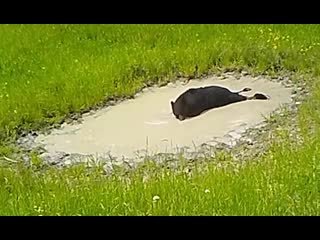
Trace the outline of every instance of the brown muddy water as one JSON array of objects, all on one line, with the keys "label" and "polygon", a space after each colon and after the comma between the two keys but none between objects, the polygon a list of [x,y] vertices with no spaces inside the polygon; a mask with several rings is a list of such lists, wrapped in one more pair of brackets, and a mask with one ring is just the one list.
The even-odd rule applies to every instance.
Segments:
[{"label": "brown muddy water", "polygon": [[[267,116],[281,105],[291,102],[291,90],[276,82],[272,82],[266,79],[244,76],[237,80],[232,77],[222,80],[216,77],[209,77],[201,80],[197,79],[190,81],[186,84],[179,82],[158,88],[154,87],[146,89],[133,99],[127,100],[113,106],[102,109],[92,114],[84,115],[82,124],[63,124],[61,128],[53,130],[49,135],[40,135],[36,138],[36,142],[44,145],[48,153],[61,152],[72,154],[97,155],[109,153],[113,156],[120,157],[134,158],[138,154],[173,153],[182,147],[189,147],[195,149],[203,143],[213,144],[217,141],[229,141],[227,137],[231,134],[233,138],[239,138],[243,131],[264,121],[264,116]],[[189,88],[194,87],[216,85],[226,87],[233,91],[237,91],[249,86],[253,90],[242,94],[249,96],[257,92],[263,93],[270,96],[270,100],[253,100],[236,103],[208,111],[198,117],[181,121],[175,118],[171,111],[170,101],[175,99],[183,92]]]}]

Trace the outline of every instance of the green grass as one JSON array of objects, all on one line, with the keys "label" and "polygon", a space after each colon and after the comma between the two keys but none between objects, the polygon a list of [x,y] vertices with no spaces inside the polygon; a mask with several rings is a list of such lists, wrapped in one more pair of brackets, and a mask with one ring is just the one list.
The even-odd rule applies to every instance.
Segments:
[{"label": "green grass", "polygon": [[[1,186],[0,191],[0,215],[319,215],[320,211],[319,204],[320,150],[319,146],[320,138],[305,136],[309,144],[300,147],[289,141],[281,143],[275,142],[269,153],[259,162],[251,163],[241,169],[237,168],[227,159],[217,160],[227,163],[224,169],[215,168],[215,164],[209,163],[207,171],[198,173],[196,169],[204,169],[203,165],[193,169],[193,175],[189,177],[186,173],[175,174],[171,171],[152,165],[141,168],[127,176],[130,180],[124,181],[119,173],[109,177],[101,175],[101,168],[94,168],[90,174],[81,166],[62,170],[48,169],[45,174],[37,172],[32,168],[21,167],[17,168],[1,168],[0,173]],[[147,174],[151,177],[143,182],[143,176]],[[159,196],[159,200],[153,201],[154,196]]]},{"label": "green grass", "polygon": [[[1,155],[7,155],[12,151],[11,144],[23,130],[40,129],[55,123],[59,123],[68,116],[88,109],[112,98],[132,95],[146,84],[164,82],[178,76],[196,76],[210,72],[218,72],[224,69],[245,69],[252,73],[279,74],[284,71],[294,72],[298,76],[309,76],[306,81],[312,88],[312,96],[300,107],[298,116],[304,143],[299,145],[290,141],[284,132],[280,132],[274,141],[272,147],[264,157],[239,169],[231,165],[226,170],[216,169],[214,163],[209,164],[209,171],[195,174],[190,178],[183,174],[177,175],[167,170],[151,166],[132,173],[130,184],[122,182],[119,176],[106,177],[101,175],[99,168],[88,174],[81,167],[59,170],[51,168],[45,171],[36,171],[34,167],[17,166],[0,168],[0,215],[189,215],[319,215],[319,178],[320,134],[318,129],[320,122],[320,89],[319,85],[320,65],[317,60],[320,56],[320,25],[0,25],[0,133]],[[143,171],[154,171],[148,182],[142,182]],[[157,195],[161,199],[153,202],[152,198]]]},{"label": "green grass", "polygon": [[38,129],[53,123],[58,123],[70,114],[83,111],[112,97],[120,97],[132,95],[146,83],[164,81],[179,75],[187,76],[194,75],[197,64],[199,74],[222,67],[251,68],[259,72],[272,72],[284,69],[318,74],[320,69],[317,60],[320,50],[320,37],[318,33],[320,29],[318,25],[277,25],[271,26],[255,25],[68,25],[0,25],[0,50],[0,140],[14,139],[23,129]]}]

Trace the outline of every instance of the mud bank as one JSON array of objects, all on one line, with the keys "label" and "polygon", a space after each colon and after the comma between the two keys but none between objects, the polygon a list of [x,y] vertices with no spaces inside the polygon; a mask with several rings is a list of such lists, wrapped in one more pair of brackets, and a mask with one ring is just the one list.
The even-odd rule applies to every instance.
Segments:
[{"label": "mud bank", "polygon": [[[84,114],[80,124],[63,124],[59,129],[55,129],[48,134],[41,134],[33,138],[33,146],[42,146],[45,152],[41,155],[50,162],[59,162],[67,165],[78,158],[84,159],[90,156],[94,158],[120,160],[130,159],[139,162],[146,157],[161,153],[172,154],[180,153],[181,149],[196,152],[204,145],[214,146],[221,143],[233,147],[248,129],[263,125],[265,118],[281,106],[293,104],[293,95],[296,90],[289,84],[284,84],[277,81],[271,81],[266,77],[251,77],[247,75],[236,79],[231,73],[221,77],[211,76],[207,78],[191,80],[186,84],[182,82],[171,83],[166,86],[146,88],[133,99],[123,101],[116,105],[104,108],[88,114]],[[171,112],[170,101],[175,99],[184,91],[192,87],[208,86],[215,85],[223,86],[235,91],[239,90],[245,87],[250,87],[252,91],[242,94],[251,95],[257,92],[261,92],[270,96],[270,100],[265,101],[259,100],[244,101],[208,111],[198,117],[179,122]]]}]

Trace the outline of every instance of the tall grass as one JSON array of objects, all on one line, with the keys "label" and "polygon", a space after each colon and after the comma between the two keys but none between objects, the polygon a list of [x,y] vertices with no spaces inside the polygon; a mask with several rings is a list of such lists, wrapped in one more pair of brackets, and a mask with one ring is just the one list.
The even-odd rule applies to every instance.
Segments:
[{"label": "tall grass", "polygon": [[[109,177],[103,176],[100,168],[94,168],[90,174],[81,166],[60,170],[52,168],[43,173],[38,173],[31,168],[22,167],[18,168],[0,168],[0,215],[128,215],[271,215],[320,215],[319,181],[320,173],[319,148],[320,137],[317,133],[316,137],[304,136],[309,141],[307,145],[299,146],[295,143],[288,140],[282,143],[275,141],[268,153],[258,162],[249,163],[243,168],[236,168],[231,160],[225,169],[217,168],[213,162],[207,164],[207,171],[199,171],[205,167],[194,168],[191,176],[185,173],[178,174],[166,169],[148,165],[131,173],[126,181],[117,174]],[[143,178],[145,174],[149,175],[148,179]]]},{"label": "tall grass", "polygon": [[23,129],[38,129],[53,123],[59,123],[69,114],[83,111],[109,98],[132,95],[147,82],[165,81],[176,76],[191,76],[224,67],[250,68],[260,72],[272,72],[284,69],[292,71],[319,73],[319,66],[316,61],[320,51],[319,25],[314,25],[0,25],[0,140],[13,139]]},{"label": "tall grass", "polygon": [[[133,172],[126,182],[117,175],[108,177],[101,175],[101,169],[95,167],[89,175],[81,166],[59,170],[51,168],[45,171],[37,171],[31,166],[0,167],[0,215],[319,215],[319,157],[320,92],[319,77],[320,69],[317,60],[320,56],[320,25],[0,25],[0,141],[3,146],[1,154],[9,152],[6,146],[24,129],[38,129],[53,123],[60,123],[67,114],[83,111],[112,97],[129,96],[149,82],[163,82],[177,76],[194,76],[211,71],[218,71],[224,68],[235,68],[257,73],[266,72],[270,74],[285,70],[294,72],[301,76],[309,74],[308,83],[313,86],[312,96],[300,107],[298,116],[303,139],[303,145],[292,142],[284,130],[274,139],[271,149],[260,159],[240,169],[231,164],[225,169],[217,169],[214,163],[208,163],[208,171],[199,173],[195,167],[192,176],[174,173],[168,170],[152,166]],[[153,173],[148,180],[144,181],[145,170]]]}]

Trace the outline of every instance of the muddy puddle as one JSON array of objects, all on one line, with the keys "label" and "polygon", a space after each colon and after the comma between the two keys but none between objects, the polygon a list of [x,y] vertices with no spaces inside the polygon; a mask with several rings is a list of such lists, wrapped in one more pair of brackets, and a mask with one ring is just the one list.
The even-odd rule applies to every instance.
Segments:
[{"label": "muddy puddle", "polygon": [[[267,116],[281,105],[291,102],[291,90],[276,82],[261,78],[242,77],[238,80],[232,77],[223,80],[216,77],[210,77],[205,79],[189,81],[186,85],[181,82],[158,88],[149,88],[138,94],[136,98],[124,101],[115,106],[108,107],[89,115],[84,115],[82,124],[65,124],[59,129],[54,130],[48,135],[40,135],[36,138],[36,142],[43,145],[48,153],[63,152],[70,154],[99,155],[111,154],[112,156],[132,158],[146,154],[151,155],[158,153],[175,153],[180,147],[188,147],[196,150],[198,146],[204,143],[213,144],[217,141],[228,141],[239,138],[246,129],[254,126],[264,121],[264,116]],[[253,90],[242,94],[250,96],[257,92],[263,93],[270,96],[270,100],[253,100],[236,103],[209,111],[197,117],[183,121],[176,120],[171,111],[170,101],[175,99],[188,88],[195,87],[214,85],[223,86],[235,91],[241,90],[245,87],[249,87]]]}]

